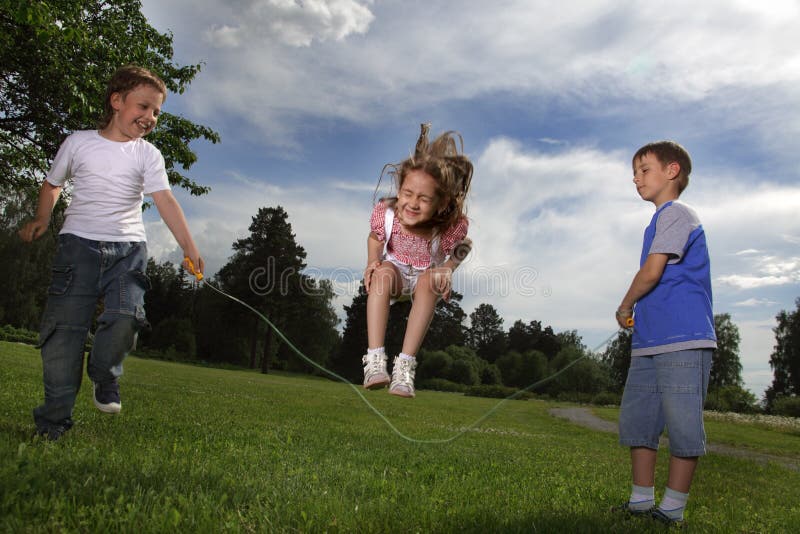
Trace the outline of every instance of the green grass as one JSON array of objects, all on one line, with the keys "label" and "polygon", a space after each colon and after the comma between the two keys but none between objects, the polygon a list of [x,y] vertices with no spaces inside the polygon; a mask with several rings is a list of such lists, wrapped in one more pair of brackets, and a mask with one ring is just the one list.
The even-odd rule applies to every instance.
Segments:
[{"label": "green grass", "polygon": [[[609,508],[627,498],[630,482],[627,450],[619,446],[614,435],[581,428],[547,414],[554,404],[535,400],[507,402],[479,427],[448,444],[418,444],[399,438],[345,385],[318,378],[205,368],[136,358],[126,360],[122,382],[123,412],[118,416],[103,415],[93,407],[87,379],[75,409],[76,426],[55,444],[33,438],[31,410],[42,398],[39,351],[24,345],[0,342],[0,531],[5,532],[265,532],[660,532],[664,529],[644,519],[628,519],[609,513]],[[800,486],[800,473],[784,467],[710,454],[701,461],[687,512],[690,530],[716,532],[791,532],[800,522],[800,508],[793,497]],[[383,391],[366,393],[368,399],[405,434],[420,439],[447,438],[497,405],[497,400],[423,391],[413,400],[394,398]],[[800,450],[800,438],[796,437],[780,448],[794,458]],[[665,481],[666,454],[660,456],[658,468],[659,494]],[[718,423],[735,434],[737,425]]]}]

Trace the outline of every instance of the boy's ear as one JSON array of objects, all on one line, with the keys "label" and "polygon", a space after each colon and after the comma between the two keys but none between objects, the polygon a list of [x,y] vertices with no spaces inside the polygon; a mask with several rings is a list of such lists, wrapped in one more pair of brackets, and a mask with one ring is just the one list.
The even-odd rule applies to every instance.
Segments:
[{"label": "boy's ear", "polygon": [[124,95],[120,92],[114,92],[110,95],[109,100],[112,108],[116,111],[124,99]]},{"label": "boy's ear", "polygon": [[677,162],[671,162],[667,164],[667,171],[670,179],[676,179],[680,173],[680,164]]}]

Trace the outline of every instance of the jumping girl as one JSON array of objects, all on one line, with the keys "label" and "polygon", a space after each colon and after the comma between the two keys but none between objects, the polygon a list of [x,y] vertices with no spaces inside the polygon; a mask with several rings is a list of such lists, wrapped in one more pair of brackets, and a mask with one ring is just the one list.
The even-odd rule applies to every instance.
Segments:
[{"label": "jumping girl", "polygon": [[[469,189],[474,166],[463,152],[463,141],[457,132],[444,132],[432,142],[428,142],[429,124],[424,124],[413,155],[398,164],[388,164],[384,168],[393,179],[398,196],[381,199],[375,206],[371,216],[371,231],[368,238],[368,262],[364,275],[367,300],[368,352],[363,356],[365,389],[375,389],[389,385],[389,393],[403,397],[414,397],[415,358],[433,317],[435,306],[439,298],[449,299],[453,271],[468,254],[471,242],[467,239],[468,221],[465,215],[465,199]],[[395,300],[413,299],[401,352],[395,359],[391,379],[388,374],[384,342],[390,306]]]}]

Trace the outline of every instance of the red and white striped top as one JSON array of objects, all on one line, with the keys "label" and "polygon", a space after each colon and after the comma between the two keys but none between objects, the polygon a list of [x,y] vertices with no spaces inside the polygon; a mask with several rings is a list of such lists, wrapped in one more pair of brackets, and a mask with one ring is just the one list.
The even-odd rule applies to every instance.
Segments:
[{"label": "red and white striped top", "polygon": [[[423,270],[431,265],[430,240],[405,232],[396,216],[393,222],[391,236],[388,249],[399,261]],[[445,256],[449,256],[457,243],[461,241],[466,237],[468,229],[468,221],[466,217],[462,217],[456,224],[445,229],[440,235],[440,247]],[[384,242],[386,238],[385,233],[385,216],[387,207],[385,201],[381,200],[374,206],[370,219],[371,231],[376,235],[379,241]]]}]

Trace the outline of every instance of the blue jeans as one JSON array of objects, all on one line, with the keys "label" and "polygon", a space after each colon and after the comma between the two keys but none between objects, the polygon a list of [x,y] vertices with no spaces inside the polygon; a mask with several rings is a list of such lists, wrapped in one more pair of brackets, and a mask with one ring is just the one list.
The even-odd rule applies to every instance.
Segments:
[{"label": "blue jeans", "polygon": [[60,234],[58,240],[58,246],[52,269],[52,279],[40,329],[39,340],[43,365],[44,403],[33,410],[37,431],[45,432],[52,427],[71,427],[72,413],[82,377],[84,348],[99,299],[103,300],[103,311],[98,318],[92,351],[87,363],[87,374],[94,383],[110,382],[123,373],[122,362],[127,353],[134,348],[139,329],[147,323],[144,311],[144,295],[150,284],[145,274],[147,259],[146,242],[99,242],[68,234]]},{"label": "blue jeans", "polygon": [[660,436],[666,426],[669,434],[670,454],[679,457],[697,457],[705,454],[705,436],[703,420],[703,408],[708,386],[713,349],[692,349],[647,356],[632,356],[622,400],[619,423],[619,436],[620,444],[631,447],[645,447],[657,450]]}]

